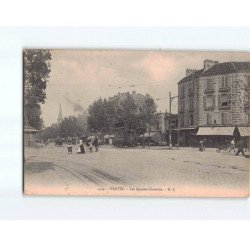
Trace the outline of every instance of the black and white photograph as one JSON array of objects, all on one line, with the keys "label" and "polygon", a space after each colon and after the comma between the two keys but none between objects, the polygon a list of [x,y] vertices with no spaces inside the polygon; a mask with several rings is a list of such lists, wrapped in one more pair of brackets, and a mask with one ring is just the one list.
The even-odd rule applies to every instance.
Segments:
[{"label": "black and white photograph", "polygon": [[24,195],[66,195],[111,196],[154,196],[177,197],[249,197],[249,144],[250,130],[249,126],[250,52],[216,51],[185,51],[157,50],[95,49],[23,49],[23,105],[24,189]]}]

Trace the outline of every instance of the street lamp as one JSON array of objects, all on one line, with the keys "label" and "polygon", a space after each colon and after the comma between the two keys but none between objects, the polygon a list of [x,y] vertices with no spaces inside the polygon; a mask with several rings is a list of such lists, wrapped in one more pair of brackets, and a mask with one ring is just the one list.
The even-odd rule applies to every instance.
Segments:
[{"label": "street lamp", "polygon": [[[175,98],[179,97],[177,96],[173,96],[172,98],[171,93],[170,91],[169,93],[169,113],[170,111],[169,116],[169,149],[172,149],[172,130],[171,125],[172,127],[171,114],[171,108],[172,102],[174,99]],[[177,146],[179,150],[179,130],[178,132],[178,137],[177,144],[178,142]]]},{"label": "street lamp", "polygon": [[[171,92],[169,92],[169,149],[172,149],[172,130],[171,125],[172,127],[171,114],[171,110],[172,102],[174,99],[175,98],[179,97],[177,96],[171,96]],[[179,129],[177,126],[177,147],[179,150]],[[160,100],[159,98],[155,100]]]}]

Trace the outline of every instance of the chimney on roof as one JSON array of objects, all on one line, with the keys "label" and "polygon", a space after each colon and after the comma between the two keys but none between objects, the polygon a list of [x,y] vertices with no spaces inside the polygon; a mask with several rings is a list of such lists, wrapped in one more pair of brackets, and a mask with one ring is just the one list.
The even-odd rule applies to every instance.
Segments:
[{"label": "chimney on roof", "polygon": [[198,70],[194,69],[187,68],[186,71],[186,76],[188,76],[192,74],[194,72]]},{"label": "chimney on roof", "polygon": [[213,66],[218,63],[220,63],[218,61],[214,61],[209,59],[205,59],[204,62],[204,70],[205,70]]}]

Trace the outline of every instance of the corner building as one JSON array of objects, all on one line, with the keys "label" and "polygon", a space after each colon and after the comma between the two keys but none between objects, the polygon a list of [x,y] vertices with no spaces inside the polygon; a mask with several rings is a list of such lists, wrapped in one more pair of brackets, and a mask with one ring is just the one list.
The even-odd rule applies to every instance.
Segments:
[{"label": "corner building", "polygon": [[189,142],[191,142],[199,127],[204,126],[218,127],[239,126],[245,127],[249,126],[250,118],[249,106],[250,74],[250,62],[228,62],[220,63],[217,61],[209,60],[205,60],[203,69],[198,70],[192,69],[186,69],[186,76],[178,82],[178,120],[180,135],[180,139],[184,141],[184,144],[188,146]]}]

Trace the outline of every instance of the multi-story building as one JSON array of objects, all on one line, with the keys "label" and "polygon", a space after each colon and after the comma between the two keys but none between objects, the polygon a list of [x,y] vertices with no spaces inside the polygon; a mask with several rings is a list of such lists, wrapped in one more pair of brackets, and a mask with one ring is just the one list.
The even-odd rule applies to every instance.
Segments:
[{"label": "multi-story building", "polygon": [[120,102],[126,99],[128,95],[132,97],[136,104],[136,105],[141,106],[146,102],[144,101],[148,98],[150,98],[150,95],[149,94],[143,95],[139,93],[136,93],[136,91],[132,91],[132,93],[127,92],[121,93],[122,92],[117,93],[114,97],[110,98],[109,97],[109,101],[115,101]]},{"label": "multi-story building", "polygon": [[178,82],[178,103],[179,129],[182,133],[184,140],[189,138],[196,133],[198,127],[203,126],[248,126],[250,121],[249,110],[250,70],[250,62],[228,62],[220,63],[217,61],[205,60],[203,69],[198,70],[192,69],[186,69],[186,76]]}]

